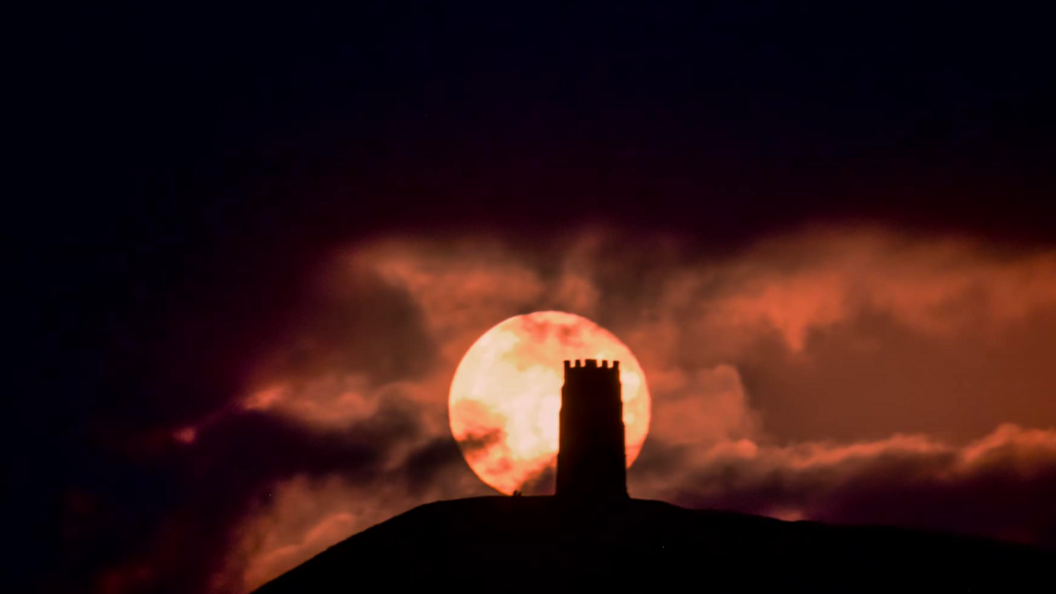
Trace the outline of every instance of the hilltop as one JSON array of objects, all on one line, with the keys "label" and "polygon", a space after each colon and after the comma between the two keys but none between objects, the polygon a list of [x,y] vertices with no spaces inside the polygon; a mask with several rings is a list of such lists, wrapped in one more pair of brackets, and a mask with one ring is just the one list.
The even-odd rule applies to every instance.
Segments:
[{"label": "hilltop", "polygon": [[691,590],[708,592],[805,591],[813,592],[910,591],[945,592],[1019,592],[1042,591],[1056,569],[1056,555],[1045,550],[977,538],[882,527],[847,527],[805,521],[791,522],[737,513],[686,509],[658,501],[631,499],[600,507],[586,507],[553,497],[479,497],[426,504],[350,537],[260,588],[258,594],[433,590],[466,592],[637,591]]}]

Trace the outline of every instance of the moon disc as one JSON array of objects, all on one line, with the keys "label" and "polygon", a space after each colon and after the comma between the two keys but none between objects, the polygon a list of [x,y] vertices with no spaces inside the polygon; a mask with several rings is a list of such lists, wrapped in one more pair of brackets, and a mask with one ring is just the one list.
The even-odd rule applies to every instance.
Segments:
[{"label": "moon disc", "polygon": [[591,359],[620,361],[627,464],[628,468],[638,456],[649,429],[651,400],[642,369],[631,351],[612,333],[583,317],[559,311],[543,311],[509,318],[484,333],[467,351],[456,370],[449,395],[449,416],[452,433],[470,467],[486,483],[506,495],[518,490],[535,494],[551,488],[547,478],[553,476],[559,441],[559,417],[564,360]]}]

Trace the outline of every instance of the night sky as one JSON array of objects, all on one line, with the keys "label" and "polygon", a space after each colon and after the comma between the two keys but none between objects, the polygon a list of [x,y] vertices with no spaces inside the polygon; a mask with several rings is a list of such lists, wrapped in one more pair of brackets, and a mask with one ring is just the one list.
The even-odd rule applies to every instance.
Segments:
[{"label": "night sky", "polygon": [[453,9],[392,6],[325,11],[308,9],[54,6],[12,19],[10,96],[17,190],[9,193],[7,226],[16,256],[10,282],[14,384],[4,397],[6,541],[14,547],[14,591],[243,593],[356,532],[429,500],[495,493],[472,473],[447,429],[447,391],[462,352],[485,330],[513,315],[554,308],[589,317],[618,335],[640,359],[654,397],[652,431],[628,477],[631,496],[786,518],[915,526],[1056,547],[1056,73],[1056,43],[1045,15],[994,3],[842,3],[807,7],[742,1],[727,7],[643,10],[614,3],[550,10],[494,4]]}]

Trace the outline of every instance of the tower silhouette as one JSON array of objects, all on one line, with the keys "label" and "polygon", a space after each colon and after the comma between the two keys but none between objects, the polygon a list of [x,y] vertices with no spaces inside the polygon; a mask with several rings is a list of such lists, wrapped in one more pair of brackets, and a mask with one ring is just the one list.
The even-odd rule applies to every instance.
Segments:
[{"label": "tower silhouette", "polygon": [[615,499],[627,497],[626,480],[625,428],[623,424],[619,362],[602,361],[600,367],[597,360],[588,359],[584,361],[564,361],[564,381],[560,414],[560,438],[557,469],[557,496],[570,499]]}]

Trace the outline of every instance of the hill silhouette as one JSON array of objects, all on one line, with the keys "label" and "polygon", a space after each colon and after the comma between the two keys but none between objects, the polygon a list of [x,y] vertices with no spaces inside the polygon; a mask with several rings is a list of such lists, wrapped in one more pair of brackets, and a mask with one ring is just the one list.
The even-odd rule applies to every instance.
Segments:
[{"label": "hill silhouette", "polygon": [[686,509],[658,501],[629,499],[592,507],[555,497],[479,497],[426,504],[355,535],[259,588],[258,594],[435,590],[467,592],[590,592],[698,591],[703,592],[1021,592],[1048,591],[1056,565],[1056,555],[1041,549],[978,538],[892,528],[837,526],[805,521],[791,522],[737,513]]}]

